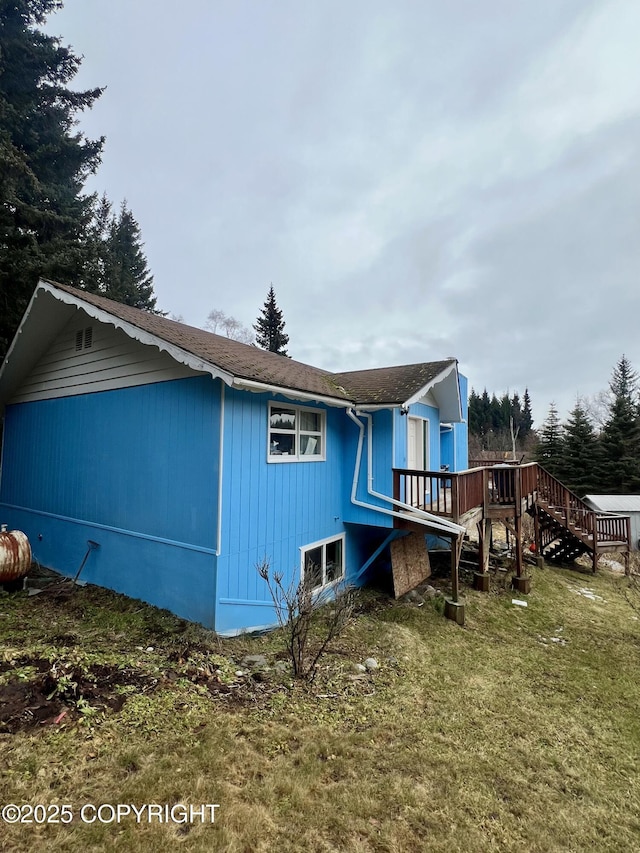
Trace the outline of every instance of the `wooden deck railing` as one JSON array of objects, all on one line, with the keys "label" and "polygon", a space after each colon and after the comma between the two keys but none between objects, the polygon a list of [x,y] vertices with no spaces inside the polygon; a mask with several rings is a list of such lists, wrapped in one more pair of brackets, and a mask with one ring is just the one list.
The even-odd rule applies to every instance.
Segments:
[{"label": "wooden deck railing", "polygon": [[474,509],[503,508],[514,508],[514,512],[521,513],[524,504],[527,509],[537,500],[543,501],[547,508],[558,517],[559,522],[585,541],[592,542],[594,548],[607,542],[631,543],[630,517],[598,514],[556,478],[535,462],[524,465],[497,465],[490,467],[479,467],[455,473],[401,469],[393,469],[393,499],[437,515],[443,515],[457,521],[466,513]]},{"label": "wooden deck railing", "polygon": [[597,543],[602,544],[606,542],[614,542],[619,543],[624,542],[631,543],[631,516],[598,515],[596,517]]}]

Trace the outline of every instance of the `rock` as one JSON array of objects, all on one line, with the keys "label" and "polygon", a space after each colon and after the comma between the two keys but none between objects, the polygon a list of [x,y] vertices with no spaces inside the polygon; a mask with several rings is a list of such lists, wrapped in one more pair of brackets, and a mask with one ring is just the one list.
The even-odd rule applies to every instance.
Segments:
[{"label": "rock", "polygon": [[250,669],[259,669],[267,667],[267,658],[261,654],[256,654],[254,655],[247,655],[242,659],[241,666]]},{"label": "rock", "polygon": [[353,667],[356,673],[360,673],[361,674],[366,672],[368,668],[364,665],[359,663],[354,663]]},{"label": "rock", "polygon": [[424,596],[429,599],[436,597],[438,593],[436,589],[436,588],[431,585],[427,585],[427,586],[424,591]]},{"label": "rock", "polygon": [[285,661],[277,661],[274,666],[275,671],[282,674],[288,672],[291,668],[289,663]]},{"label": "rock", "polygon": [[364,663],[365,668],[369,671],[373,671],[379,669],[378,661],[374,658],[370,657],[365,660]]}]

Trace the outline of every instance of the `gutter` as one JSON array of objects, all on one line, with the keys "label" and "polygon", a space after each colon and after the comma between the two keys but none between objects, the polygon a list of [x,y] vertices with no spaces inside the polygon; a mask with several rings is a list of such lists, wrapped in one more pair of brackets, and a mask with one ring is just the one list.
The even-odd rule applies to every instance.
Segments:
[{"label": "gutter", "polygon": [[[373,482],[372,467],[372,444],[371,437],[372,429],[371,416],[361,411],[359,414],[369,419],[367,471],[367,493],[371,496],[385,501],[393,506],[410,511],[413,517],[409,520],[415,520],[427,527],[437,530],[452,536],[457,536],[465,532],[465,528],[452,522],[448,522],[439,517],[383,494],[374,491],[372,487]],[[382,513],[399,519],[408,520],[407,516],[396,509],[390,509],[362,501],[357,498],[357,491],[363,447],[365,426],[354,413],[352,408],[348,408],[346,414],[357,426],[359,430],[359,436],[354,473],[351,492],[351,502],[355,505]]]},{"label": "gutter", "polygon": [[306,401],[324,403],[328,405],[336,407],[349,408],[354,404],[352,400],[341,399],[312,393],[279,386],[268,383],[264,383],[257,381],[234,377],[230,384],[235,387],[245,390],[261,393],[266,392],[290,397]]}]

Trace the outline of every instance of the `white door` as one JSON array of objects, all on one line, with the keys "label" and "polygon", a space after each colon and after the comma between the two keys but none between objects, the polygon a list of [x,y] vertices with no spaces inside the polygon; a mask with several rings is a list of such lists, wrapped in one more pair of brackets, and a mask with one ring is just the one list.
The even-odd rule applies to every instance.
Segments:
[{"label": "white door", "polygon": [[407,468],[414,470],[425,470],[425,452],[424,429],[425,422],[420,418],[408,416],[408,439],[407,462]]},{"label": "white door", "polygon": [[[428,446],[428,430],[429,422],[421,418],[409,416],[407,420],[408,433],[407,444],[407,469],[421,471],[426,470],[429,457]],[[417,507],[425,507],[426,495],[430,490],[429,481],[424,477],[414,476],[407,478],[406,485],[407,493],[405,497],[406,502]]]}]

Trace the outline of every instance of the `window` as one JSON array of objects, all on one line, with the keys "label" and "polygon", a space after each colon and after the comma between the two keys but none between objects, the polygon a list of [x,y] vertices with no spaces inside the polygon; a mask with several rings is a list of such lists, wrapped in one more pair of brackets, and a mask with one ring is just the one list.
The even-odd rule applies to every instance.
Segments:
[{"label": "window", "polygon": [[316,543],[302,549],[302,577],[311,581],[312,589],[317,589],[337,581],[344,577],[344,535]]},{"label": "window", "polygon": [[269,403],[268,462],[304,461],[319,461],[325,459],[325,411],[283,404]]}]

